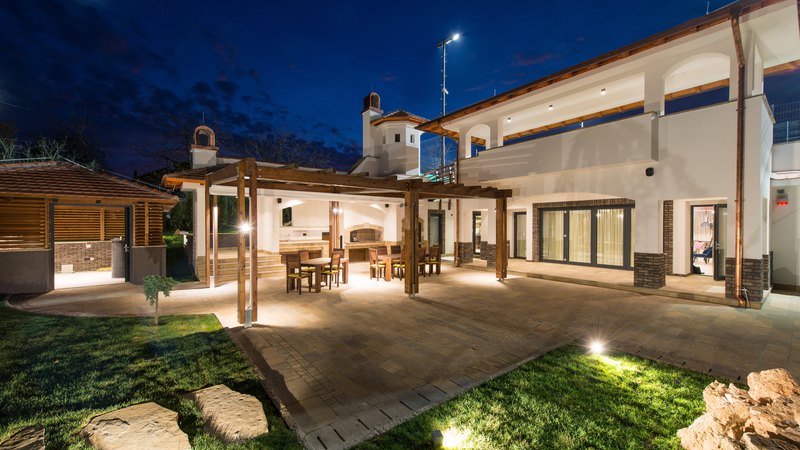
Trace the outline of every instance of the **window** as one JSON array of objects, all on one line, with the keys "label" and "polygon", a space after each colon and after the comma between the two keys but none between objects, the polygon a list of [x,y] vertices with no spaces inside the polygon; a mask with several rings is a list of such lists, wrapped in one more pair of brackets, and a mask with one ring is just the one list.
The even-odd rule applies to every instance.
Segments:
[{"label": "window", "polygon": [[395,142],[398,143],[400,142],[400,135],[401,134],[397,133],[395,135]]},{"label": "window", "polygon": [[292,226],[292,209],[291,207],[287,207],[282,210],[282,226]]},{"label": "window", "polygon": [[386,144],[387,143],[387,139],[385,135],[383,137],[383,144]]},{"label": "window", "polygon": [[541,260],[609,267],[631,268],[633,264],[633,220],[634,208],[628,205],[619,207],[578,207],[562,209],[541,209],[539,237]]},{"label": "window", "polygon": [[412,143],[412,145],[415,141],[415,136],[416,135],[412,134],[410,136],[410,143]]}]

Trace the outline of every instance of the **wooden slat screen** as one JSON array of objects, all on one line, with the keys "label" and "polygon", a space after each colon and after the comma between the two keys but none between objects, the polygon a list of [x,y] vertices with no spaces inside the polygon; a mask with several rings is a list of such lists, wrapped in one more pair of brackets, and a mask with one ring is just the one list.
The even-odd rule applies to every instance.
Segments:
[{"label": "wooden slat screen", "polygon": [[126,236],[125,223],[125,210],[120,208],[121,209],[104,209],[104,239],[109,240],[115,238],[122,238]]},{"label": "wooden slat screen", "polygon": [[125,236],[125,216],[123,208],[88,207],[74,206],[56,206],[54,210],[54,241],[59,242],[90,241],[105,241]]},{"label": "wooden slat screen", "polygon": [[40,248],[47,248],[47,222],[46,217],[47,203],[45,199],[19,198],[0,198],[0,250],[7,249]]},{"label": "wooden slat screen", "polygon": [[133,241],[135,246],[140,246],[163,245],[163,205],[155,203],[144,202],[142,203],[135,203],[133,211],[133,219],[134,237]]}]

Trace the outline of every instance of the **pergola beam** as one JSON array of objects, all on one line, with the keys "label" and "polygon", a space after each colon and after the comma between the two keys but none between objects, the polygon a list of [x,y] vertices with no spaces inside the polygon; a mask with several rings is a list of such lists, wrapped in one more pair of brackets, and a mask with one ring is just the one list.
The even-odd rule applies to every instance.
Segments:
[{"label": "pergola beam", "polygon": [[240,166],[245,162],[242,161],[230,164],[216,171],[206,175],[206,185],[216,185],[221,184],[227,181],[236,180],[240,173]]}]

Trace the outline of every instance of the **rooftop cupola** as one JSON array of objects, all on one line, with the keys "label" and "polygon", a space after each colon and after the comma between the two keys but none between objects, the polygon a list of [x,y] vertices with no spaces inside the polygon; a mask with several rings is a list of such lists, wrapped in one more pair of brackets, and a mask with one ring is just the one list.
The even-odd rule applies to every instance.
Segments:
[{"label": "rooftop cupola", "polygon": [[380,108],[380,96],[375,92],[373,91],[363,98],[363,106],[362,113],[368,111],[373,111],[379,113],[377,114],[382,114],[382,110]]},{"label": "rooftop cupola", "polygon": [[215,166],[217,163],[217,154],[218,148],[216,144],[215,132],[209,127],[204,125],[200,125],[194,129],[193,140],[190,150],[192,157],[192,168]]}]

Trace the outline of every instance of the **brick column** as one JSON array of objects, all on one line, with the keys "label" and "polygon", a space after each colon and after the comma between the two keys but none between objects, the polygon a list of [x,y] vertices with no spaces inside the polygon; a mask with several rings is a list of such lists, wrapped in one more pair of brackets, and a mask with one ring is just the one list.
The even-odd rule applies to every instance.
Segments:
[{"label": "brick column", "polygon": [[540,223],[539,224],[540,217],[539,208],[533,206],[532,211],[532,227],[529,239],[532,239],[532,255],[529,255],[528,260],[534,262],[539,262],[541,253],[540,248],[540,242],[539,238],[540,234],[540,229],[539,231]]},{"label": "brick column", "polygon": [[673,274],[673,200],[665,200],[663,203],[663,248],[665,260],[665,272],[668,276]]},{"label": "brick column", "polygon": [[457,245],[458,245],[459,265],[473,262],[473,246],[471,242],[458,242]]},{"label": "brick column", "polygon": [[664,253],[642,253],[636,252],[634,255],[634,286],[658,289],[666,285],[665,262],[665,257]]},{"label": "brick column", "polygon": [[762,285],[764,290],[770,289],[772,286],[772,251],[768,254],[763,255],[763,281]]},{"label": "brick column", "polygon": [[[746,258],[743,260],[742,283],[743,287],[747,290],[748,297],[750,301],[761,301],[763,297],[765,271],[764,266],[764,259],[750,259]],[[735,287],[735,258],[726,258],[726,297],[731,298],[736,298]]]},{"label": "brick column", "polygon": [[490,244],[486,241],[482,241],[480,245],[481,251],[481,258],[487,262],[487,268],[494,268],[496,265],[496,244]]}]

